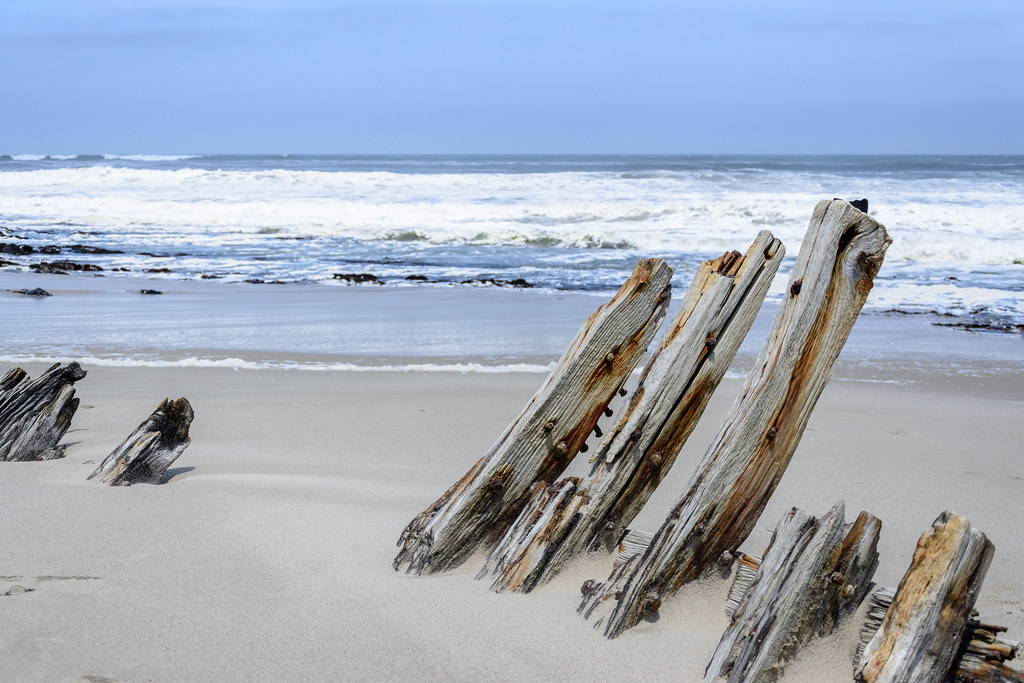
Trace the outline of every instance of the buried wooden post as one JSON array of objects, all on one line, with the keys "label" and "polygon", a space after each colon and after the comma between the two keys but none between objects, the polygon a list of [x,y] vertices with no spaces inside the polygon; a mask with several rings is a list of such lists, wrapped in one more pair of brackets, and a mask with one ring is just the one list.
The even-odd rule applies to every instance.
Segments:
[{"label": "buried wooden post", "polygon": [[953,672],[964,642],[971,611],[994,553],[994,546],[983,533],[973,528],[969,522],[957,513],[948,511],[941,514],[919,540],[911,564],[900,583],[877,630],[865,647],[856,668],[856,680],[865,683],[894,683],[913,680],[943,681]]},{"label": "buried wooden post", "polygon": [[855,522],[844,528],[844,505],[840,502],[820,520],[794,507],[781,519],[762,561],[745,556],[741,565],[746,571],[737,573],[727,610],[732,620],[705,672],[705,680],[709,683],[723,676],[731,683],[774,681],[781,675],[784,663],[813,636],[830,633],[841,618],[855,609],[871,587],[870,580],[878,561],[877,546],[880,521],[863,511]]},{"label": "buried wooden post", "polygon": [[572,486],[572,491],[555,497],[540,489],[492,553],[478,577],[494,572],[493,591],[527,591],[550,578],[569,560],[602,541],[612,546],[663,480],[725,373],[756,316],[786,250],[768,231],[761,231],[745,255],[733,252],[700,264],[675,319],[644,372],[618,423],[595,454],[589,474],[580,480],[561,484],[559,490]]},{"label": "buried wooden post", "polygon": [[617,293],[586,320],[572,343],[535,396],[484,457],[433,504],[413,519],[403,531],[398,542],[401,549],[392,564],[396,570],[406,565],[407,571],[419,574],[449,570],[464,561],[481,542],[501,536],[526,503],[535,482],[545,486],[558,476],[594,430],[600,417],[645,352],[665,316],[669,304],[672,269],[661,259],[641,260]]},{"label": "buried wooden post", "polygon": [[815,404],[830,377],[834,363],[866,299],[890,241],[884,227],[846,201],[821,201],[815,208],[780,308],[748,379],[706,455],[644,554],[591,592],[582,613],[592,615],[610,608],[596,623],[608,637],[616,637],[648,615],[657,604],[700,575],[725,553],[736,549],[749,534],[790,462]]},{"label": "buried wooden post", "polygon": [[64,457],[66,446],[58,445],[68,429],[79,404],[73,384],[86,376],[86,372],[76,361],[65,365],[55,364],[35,380],[30,380],[24,370],[16,367],[0,378],[0,461],[46,460]]},{"label": "buried wooden post", "polygon": [[153,413],[89,475],[88,479],[98,478],[103,483],[115,486],[125,486],[141,482],[157,483],[169,467],[190,444],[189,431],[194,415],[191,406],[185,397],[176,400],[164,399]]}]

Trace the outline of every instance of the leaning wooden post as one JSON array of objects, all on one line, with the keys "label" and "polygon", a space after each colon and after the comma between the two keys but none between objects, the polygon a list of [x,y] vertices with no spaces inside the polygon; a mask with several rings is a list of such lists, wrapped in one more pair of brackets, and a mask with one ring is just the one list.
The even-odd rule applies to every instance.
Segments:
[{"label": "leaning wooden post", "polygon": [[815,208],[781,306],[755,365],[723,426],[683,493],[641,558],[591,593],[583,613],[591,616],[601,602],[612,608],[598,623],[610,638],[628,629],[686,583],[695,579],[725,552],[735,550],[749,534],[788,465],[813,408],[832,372],[832,367],[866,299],[890,241],[883,226],[845,201],[821,201]]},{"label": "leaning wooden post", "polygon": [[56,364],[35,380],[30,380],[22,368],[14,368],[0,379],[0,461],[46,460],[64,457],[65,447],[58,445],[69,427],[79,404],[73,384],[86,376],[86,372],[76,361],[66,365]]},{"label": "leaning wooden post", "polygon": [[965,636],[971,611],[994,553],[994,546],[983,533],[973,528],[969,522],[957,513],[948,511],[941,514],[918,542],[911,564],[900,583],[878,630],[865,647],[856,672],[856,680],[865,683],[894,683],[913,680],[943,681],[954,668]]},{"label": "leaning wooden post", "polygon": [[749,573],[738,572],[735,584],[747,584],[728,611],[732,620],[705,672],[705,681],[709,683],[724,676],[731,683],[775,681],[782,672],[785,662],[814,635],[831,632],[840,617],[855,609],[870,588],[870,578],[877,564],[877,545],[880,522],[868,513],[861,513],[856,522],[844,529],[844,505],[840,502],[820,520],[794,507],[781,520],[762,561],[747,557],[746,567],[756,563],[758,568]]},{"label": "leaning wooden post", "polygon": [[630,277],[608,303],[588,318],[561,359],[536,395],[485,456],[435,502],[410,522],[397,542],[401,549],[394,561],[395,570],[406,564],[408,572],[431,573],[452,569],[466,559],[483,540],[500,536],[519,513],[535,483],[548,484],[559,474],[580,449],[610,402],[642,357],[665,316],[669,302],[672,269],[661,259],[640,260]]},{"label": "leaning wooden post", "polygon": [[[651,360],[618,423],[592,459],[592,469],[581,481],[560,483],[557,497],[539,489],[534,496],[545,499],[546,505],[529,504],[493,552],[479,575],[497,574],[492,590],[526,592],[552,577],[569,560],[603,540],[611,547],[664,479],[729,366],[757,314],[785,252],[781,242],[763,230],[743,257],[734,251],[700,265],[678,313]],[[567,486],[573,487],[569,497],[560,492]]]},{"label": "leaning wooden post", "polygon": [[164,399],[153,413],[142,423],[89,475],[88,479],[98,478],[103,483],[113,486],[125,486],[141,482],[157,483],[168,468],[190,444],[189,431],[194,415],[191,405],[184,397],[176,400]]}]

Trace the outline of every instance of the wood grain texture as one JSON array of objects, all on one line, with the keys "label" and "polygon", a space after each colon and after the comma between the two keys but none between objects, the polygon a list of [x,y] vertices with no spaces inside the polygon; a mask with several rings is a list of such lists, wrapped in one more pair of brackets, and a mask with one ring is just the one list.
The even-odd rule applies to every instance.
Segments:
[{"label": "wood grain texture", "polygon": [[590,471],[576,486],[572,502],[552,497],[547,501],[560,509],[542,513],[530,505],[491,554],[479,577],[495,573],[492,590],[526,592],[552,577],[568,561],[603,541],[610,550],[671,468],[752,324],[784,255],[782,243],[765,230],[758,235],[744,256],[734,251],[700,265],[674,319],[646,367],[638,385],[617,424],[592,458]]},{"label": "wood grain texture", "polygon": [[[591,598],[611,607],[611,613],[600,617],[598,623],[608,637],[616,637],[643,618],[650,605],[675,593],[680,586],[697,578],[725,552],[735,550],[749,534],[786,469],[817,400],[830,377],[834,363],[866,299],[891,240],[881,224],[843,200],[821,201],[815,208],[782,303],[752,371],[725,422],[678,502],[674,505],[643,557]],[[584,614],[597,614],[589,607]]]},{"label": "wood grain texture", "polygon": [[843,526],[843,504],[839,503],[823,518],[817,519],[795,508],[790,510],[779,523],[763,560],[744,555],[738,558],[736,577],[728,598],[727,609],[731,621],[705,673],[705,680],[711,682],[722,676],[731,682],[777,680],[787,662],[800,647],[817,635],[831,633],[840,620],[855,610],[872,585],[870,581],[877,563],[878,519],[863,511],[854,523]]},{"label": "wood grain texture", "polygon": [[190,444],[189,429],[195,415],[187,399],[180,398],[176,400],[164,399],[153,413],[132,432],[88,477],[113,486],[124,486],[144,482],[158,483],[168,468]]},{"label": "wood grain texture", "polygon": [[865,683],[894,683],[914,680],[927,681],[943,681],[952,673],[963,643],[972,609],[994,551],[992,543],[959,514],[947,511],[940,515],[918,542],[911,564],[900,583],[876,633],[866,645],[856,671],[856,680]]},{"label": "wood grain texture", "polygon": [[46,460],[64,457],[65,447],[58,444],[69,428],[79,404],[73,384],[85,377],[86,373],[77,362],[62,365],[56,363],[35,380],[30,380],[22,368],[15,368],[6,373],[0,381],[0,461]]},{"label": "wood grain texture", "polygon": [[665,316],[670,297],[672,269],[661,259],[640,260],[630,277],[608,303],[588,318],[563,356],[536,395],[485,456],[432,505],[414,518],[400,535],[394,568],[422,574],[448,570],[462,563],[482,542],[500,539],[526,504],[533,484],[549,485],[574,457],[621,386],[646,352]]}]

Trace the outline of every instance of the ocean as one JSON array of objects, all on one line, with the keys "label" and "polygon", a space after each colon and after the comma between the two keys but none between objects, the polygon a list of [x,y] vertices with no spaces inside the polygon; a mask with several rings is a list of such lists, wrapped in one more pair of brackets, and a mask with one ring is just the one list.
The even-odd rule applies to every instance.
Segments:
[{"label": "ocean", "polygon": [[[181,282],[201,282],[238,301],[256,291],[302,287],[304,291],[327,291],[337,287],[441,292],[453,289],[529,290],[535,293],[610,295],[628,275],[639,258],[661,257],[676,269],[677,292],[686,287],[697,263],[730,250],[744,251],[759,230],[769,229],[787,246],[787,256],[768,301],[781,294],[814,206],[821,198],[869,199],[869,213],[886,226],[893,241],[865,309],[867,313],[931,314],[951,324],[1019,333],[1024,329],[1024,156],[323,156],[109,155],[0,155],[0,262],[5,273],[33,273],[49,264],[70,261],[91,270],[71,277],[104,275],[109,289],[120,278],[145,278],[156,291]],[[495,347],[492,354],[507,359],[525,354]],[[323,353],[327,345],[298,345],[302,352]],[[20,345],[9,326],[0,343]],[[192,338],[191,346],[206,349],[208,340]],[[13,298],[4,296],[0,303],[11,312]]]}]

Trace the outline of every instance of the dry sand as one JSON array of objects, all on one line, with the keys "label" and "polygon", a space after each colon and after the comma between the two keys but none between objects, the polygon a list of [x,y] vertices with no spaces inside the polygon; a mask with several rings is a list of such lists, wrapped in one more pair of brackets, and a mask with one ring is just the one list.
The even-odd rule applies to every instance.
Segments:
[{"label": "dry sand", "polygon": [[[83,404],[65,441],[71,442],[66,459],[40,463],[0,463],[4,523],[0,528],[0,681],[150,681],[335,680],[699,680],[724,628],[724,580],[688,587],[662,607],[662,618],[609,642],[574,613],[582,580],[607,576],[610,558],[593,555],[527,596],[492,594],[484,581],[473,581],[479,558],[444,576],[414,577],[391,570],[397,537],[404,526],[483,454],[543,380],[539,374],[375,373],[88,367],[89,376],[77,386]],[[884,520],[878,583],[895,586],[909,562],[917,539],[943,509],[963,513],[995,542],[996,553],[978,604],[983,619],[1010,627],[1010,636],[1024,638],[1024,547],[1020,542],[1024,509],[1024,463],[1021,459],[1024,383],[1019,374],[984,381],[954,376],[903,384],[836,379],[826,389],[796,455],[746,549],[760,555],[776,520],[793,504],[818,515],[843,498],[850,517],[865,508]],[[109,489],[85,477],[165,397],[188,396],[196,411],[191,443],[164,484]],[[665,484],[634,526],[654,530],[716,431],[741,382],[726,379]],[[787,681],[848,681],[857,623],[812,647],[787,669]]]}]

